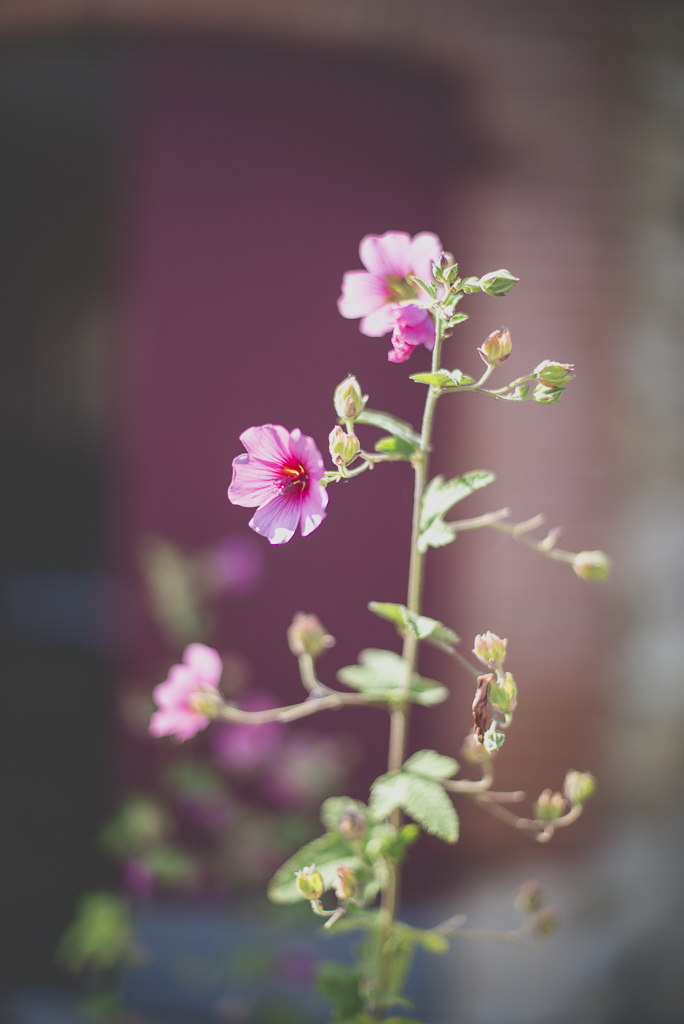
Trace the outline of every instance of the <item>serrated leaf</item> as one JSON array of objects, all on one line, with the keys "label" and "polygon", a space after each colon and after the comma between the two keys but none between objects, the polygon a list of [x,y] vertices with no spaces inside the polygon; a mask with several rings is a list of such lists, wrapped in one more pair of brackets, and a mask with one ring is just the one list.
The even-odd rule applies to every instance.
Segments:
[{"label": "serrated leaf", "polygon": [[401,771],[394,774],[382,776],[373,784],[370,805],[370,812],[378,821],[387,817],[398,808],[402,809],[426,831],[450,843],[456,842],[458,835],[458,817],[452,804],[442,786],[437,782]]},{"label": "serrated leaf", "polygon": [[493,723],[485,734],[483,742],[486,750],[491,754],[497,752],[502,746],[506,738],[505,733],[497,729],[494,723]]},{"label": "serrated leaf", "polygon": [[459,763],[454,759],[430,749],[425,749],[414,754],[402,765],[402,771],[421,776],[434,780],[451,778],[459,769]]},{"label": "serrated leaf", "polygon": [[320,813],[321,822],[328,832],[337,832],[340,819],[350,806],[358,812],[365,815],[367,811],[366,805],[360,801],[344,796],[335,796],[326,799],[321,806]]},{"label": "serrated leaf", "polygon": [[418,550],[424,554],[429,547],[439,548],[447,545],[454,541],[456,537],[455,531],[449,526],[442,519],[438,517],[419,535],[418,542]]},{"label": "serrated leaf", "polygon": [[437,292],[437,286],[434,284],[427,284],[420,278],[412,274],[409,280],[415,282],[421,289],[426,294],[432,299],[436,298]]},{"label": "serrated leaf", "polygon": [[454,369],[449,375],[453,383],[458,386],[468,386],[474,384],[475,382],[473,378],[465,374],[458,369]]},{"label": "serrated leaf", "polygon": [[442,516],[456,504],[477,490],[486,486],[495,480],[495,475],[489,471],[475,470],[447,481],[440,475],[433,478],[428,485],[424,493],[421,511],[421,529],[426,530],[432,521],[438,516]]},{"label": "serrated leaf", "polygon": [[356,422],[373,426],[380,428],[414,446],[420,446],[420,437],[410,424],[387,413],[368,409],[364,409],[362,413],[358,416]]},{"label": "serrated leaf", "polygon": [[337,679],[346,685],[361,691],[389,691],[404,688],[406,684],[408,667],[406,662],[396,652],[374,649],[365,649],[359,655],[359,664],[342,668],[337,672]]},{"label": "serrated leaf", "polygon": [[468,319],[468,315],[464,313],[458,313],[453,315],[447,320],[446,325],[448,327],[452,327]]},{"label": "serrated leaf", "polygon": [[396,625],[402,634],[410,630],[419,640],[431,639],[454,646],[460,642],[460,637],[452,630],[445,626],[440,622],[426,616],[421,616],[411,611],[403,605],[393,603],[369,602],[368,607],[372,612]]},{"label": "serrated leaf", "polygon": [[411,702],[419,704],[423,706],[433,706],[441,703],[445,701],[449,695],[447,687],[433,680],[414,675],[409,691],[409,698]]},{"label": "serrated leaf", "polygon": [[459,833],[459,820],[452,803],[442,786],[436,782],[410,775],[402,809],[428,832],[449,843],[457,842]]},{"label": "serrated leaf", "polygon": [[290,857],[275,873],[268,887],[268,896],[274,903],[295,903],[303,898],[296,886],[295,872],[313,864],[322,875],[326,889],[332,886],[336,877],[336,865],[345,864],[357,870],[364,866],[359,858],[351,853],[348,844],[342,840],[338,833],[327,833],[307,844]]},{"label": "serrated leaf", "polygon": [[410,375],[410,379],[416,382],[435,386],[439,387],[451,384],[452,382],[451,374],[445,370],[441,370],[435,373],[427,372],[418,373]]},{"label": "serrated leaf", "polygon": [[375,451],[394,454],[410,460],[418,449],[419,445],[407,442],[401,438],[389,435],[379,439],[375,444]]}]

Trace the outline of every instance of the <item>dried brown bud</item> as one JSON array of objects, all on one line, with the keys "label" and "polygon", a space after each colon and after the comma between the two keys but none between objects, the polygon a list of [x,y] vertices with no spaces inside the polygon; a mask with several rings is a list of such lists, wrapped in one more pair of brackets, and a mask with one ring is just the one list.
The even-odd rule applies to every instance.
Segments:
[{"label": "dried brown bud", "polygon": [[477,688],[472,706],[474,725],[474,734],[482,741],[489,724],[489,715],[488,692],[490,684],[494,682],[495,678],[494,674],[489,674],[478,677]]}]

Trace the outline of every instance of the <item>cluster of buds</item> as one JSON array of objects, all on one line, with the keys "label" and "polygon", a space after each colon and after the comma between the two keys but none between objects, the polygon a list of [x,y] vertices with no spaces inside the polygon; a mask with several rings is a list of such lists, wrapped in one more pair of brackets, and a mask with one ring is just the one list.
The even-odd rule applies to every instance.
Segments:
[{"label": "cluster of buds", "polygon": [[567,804],[565,799],[560,792],[555,792],[547,788],[540,795],[535,804],[533,813],[536,819],[540,820],[553,821],[562,816],[567,811]]},{"label": "cluster of buds", "polygon": [[507,328],[502,328],[491,333],[477,350],[487,366],[495,367],[501,364],[510,356],[512,349],[512,343],[510,333]]},{"label": "cluster of buds", "polygon": [[534,370],[536,385],[533,394],[534,401],[543,404],[553,404],[559,400],[565,387],[575,376],[573,372],[574,364],[565,364],[550,360],[543,360]]},{"label": "cluster of buds", "polygon": [[563,789],[565,795],[567,799],[572,806],[584,804],[593,794],[595,790],[596,782],[595,778],[589,772],[579,772],[575,770],[570,770],[566,775],[564,782]]},{"label": "cluster of buds", "polygon": [[546,898],[544,890],[540,883],[535,880],[530,880],[521,886],[514,899],[514,907],[528,919],[527,927],[533,939],[543,939],[554,933],[559,928],[559,917],[557,911],[546,905]]},{"label": "cluster of buds", "polygon": [[475,636],[473,652],[476,656],[486,667],[491,668],[502,665],[505,659],[507,643],[507,639],[502,639],[491,631],[488,631],[484,634],[479,634]]},{"label": "cluster of buds", "polygon": [[316,869],[315,864],[295,872],[295,883],[301,895],[310,902],[312,911],[317,915],[328,919],[324,927],[329,928],[346,913],[347,906],[351,903],[361,906],[362,902],[358,897],[358,882],[354,870],[346,865],[339,865],[335,867],[336,877],[332,887],[339,902],[338,908],[326,912],[321,903],[321,899],[326,887],[321,873]]},{"label": "cluster of buds", "polygon": [[368,399],[367,395],[363,395],[358,381],[355,376],[349,375],[334,391],[334,406],[339,419],[344,423],[346,430],[342,428],[339,424],[334,427],[329,436],[329,450],[333,462],[339,469],[343,470],[354,461],[360,450],[360,443],[353,430],[353,423],[362,413]]},{"label": "cluster of buds", "polygon": [[329,436],[329,449],[333,463],[339,468],[345,467],[353,462],[360,450],[360,443],[358,438],[353,431],[347,432],[339,425],[335,425]]},{"label": "cluster of buds", "polygon": [[442,252],[436,261],[432,265],[432,272],[434,280],[442,284],[450,285],[458,280],[458,265],[453,254],[449,252]]},{"label": "cluster of buds", "polygon": [[574,571],[579,578],[585,581],[594,582],[604,582],[609,577],[611,566],[611,559],[603,552],[598,550],[596,551],[583,551],[578,553],[575,557],[572,564]]},{"label": "cluster of buds", "polygon": [[317,616],[297,611],[287,632],[288,643],[291,651],[296,657],[306,654],[315,659],[335,645],[335,638],[327,633]]},{"label": "cluster of buds", "polygon": [[310,901],[319,901],[325,889],[324,882],[321,873],[315,868],[314,864],[295,873],[296,885],[299,891],[304,898]]}]

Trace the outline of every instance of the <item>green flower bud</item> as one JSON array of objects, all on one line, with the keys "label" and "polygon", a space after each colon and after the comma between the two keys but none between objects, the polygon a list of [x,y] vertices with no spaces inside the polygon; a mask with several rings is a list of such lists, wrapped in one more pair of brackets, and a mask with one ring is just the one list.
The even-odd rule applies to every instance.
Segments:
[{"label": "green flower bud", "polygon": [[564,793],[571,805],[582,804],[593,795],[596,785],[596,779],[589,773],[582,773],[575,770],[570,770],[566,775],[563,787]]},{"label": "green flower bud", "polygon": [[314,864],[299,871],[295,872],[296,882],[296,886],[304,898],[310,900],[319,900],[324,891],[324,883],[321,874],[316,869]]},{"label": "green flower bud", "polygon": [[574,364],[563,364],[559,362],[550,360],[544,360],[533,371],[536,376],[538,383],[543,383],[550,384],[554,386],[561,386],[567,383],[575,377],[574,370]]},{"label": "green flower bud", "polygon": [[511,672],[507,672],[502,680],[490,684],[488,695],[489,701],[503,712],[510,715],[515,709],[517,702],[517,688]]},{"label": "green flower bud", "polygon": [[512,345],[510,334],[508,330],[503,328],[493,332],[486,338],[481,347],[477,349],[484,362],[489,366],[497,366],[508,358],[511,353]]},{"label": "green flower bud", "polygon": [[534,816],[536,819],[552,821],[564,814],[567,806],[565,800],[560,792],[554,792],[550,789],[545,789],[540,795],[534,807]]},{"label": "green flower bud", "polygon": [[472,764],[480,764],[489,759],[490,755],[483,743],[473,732],[465,737],[460,752],[460,756],[465,760]]},{"label": "green flower bud", "polygon": [[316,615],[299,612],[294,615],[293,621],[287,632],[288,643],[291,651],[297,657],[306,653],[314,659],[318,657],[326,650],[335,645],[335,638],[328,634]]},{"label": "green flower bud", "polygon": [[367,822],[364,814],[357,809],[354,805],[349,805],[340,818],[338,826],[340,833],[345,840],[355,840],[363,837],[367,829]]},{"label": "green flower bud", "polygon": [[507,639],[502,639],[492,632],[488,631],[484,634],[478,634],[475,638],[473,652],[476,656],[486,667],[490,667],[492,661],[497,665],[503,664],[505,657],[507,643]]},{"label": "green flower bud", "polygon": [[355,459],[360,449],[360,444],[357,436],[353,433],[346,433],[341,426],[336,425],[331,432],[329,436],[329,449],[333,461],[339,468],[347,465]]},{"label": "green flower bud", "polygon": [[490,273],[481,278],[479,282],[481,290],[487,294],[493,296],[503,296],[510,292],[519,279],[513,276],[509,271],[504,269]]},{"label": "green flower bud", "polygon": [[345,865],[336,866],[337,877],[334,886],[334,891],[339,901],[348,900],[356,896],[358,891],[358,884],[355,873],[352,868]]},{"label": "green flower bud", "polygon": [[334,404],[337,415],[343,420],[353,421],[362,413],[369,396],[363,396],[359,383],[355,376],[351,375],[336,387],[334,394]]},{"label": "green flower bud", "polygon": [[543,939],[549,937],[557,931],[560,925],[560,919],[557,911],[552,908],[547,908],[540,911],[533,920],[532,925],[532,936],[536,939]]},{"label": "green flower bud", "polygon": [[584,551],[577,554],[572,564],[575,572],[582,580],[593,582],[602,582],[606,581],[610,573],[611,565],[611,559],[602,551]]},{"label": "green flower bud", "polygon": [[432,274],[435,280],[444,283],[454,279],[457,274],[458,269],[453,254],[449,252],[442,252],[436,261],[432,265]]},{"label": "green flower bud", "polygon": [[521,913],[532,913],[540,910],[545,902],[543,886],[536,880],[531,880],[524,883],[518,891],[514,899],[514,907]]},{"label": "green flower bud", "polygon": [[538,403],[543,404],[553,404],[558,402],[563,392],[564,388],[551,385],[537,384],[533,393],[533,400]]}]

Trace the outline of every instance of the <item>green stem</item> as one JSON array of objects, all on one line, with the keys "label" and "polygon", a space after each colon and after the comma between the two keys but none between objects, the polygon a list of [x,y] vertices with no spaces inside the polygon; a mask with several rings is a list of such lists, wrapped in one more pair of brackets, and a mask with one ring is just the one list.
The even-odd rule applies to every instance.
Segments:
[{"label": "green stem", "polygon": [[[426,483],[431,437],[436,403],[440,393],[439,389],[429,386],[422,423],[420,448],[413,460],[415,475],[409,570],[406,606],[411,612],[420,613],[424,576],[424,555],[418,547],[422,501]],[[390,949],[385,952],[391,934],[396,914],[399,883],[398,867],[390,867],[390,877],[382,895],[381,905],[384,912],[385,924],[379,929],[380,955],[380,975],[377,986],[383,991],[389,973]],[[408,699],[391,711],[388,759],[388,771],[399,771],[405,757],[409,706]],[[418,641],[415,635],[409,633],[404,640],[402,656],[406,664],[405,692],[407,698],[412,676],[415,670],[418,650]],[[432,356],[432,372],[436,373],[440,367],[441,353],[443,338],[443,325],[439,317],[435,317],[435,344]],[[397,811],[389,818],[397,827],[401,822],[401,814]]]}]

